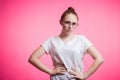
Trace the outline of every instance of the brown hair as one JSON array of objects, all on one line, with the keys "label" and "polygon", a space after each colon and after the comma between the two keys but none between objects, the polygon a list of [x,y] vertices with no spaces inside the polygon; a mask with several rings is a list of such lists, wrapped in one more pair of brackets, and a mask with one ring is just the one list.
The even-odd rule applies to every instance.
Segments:
[{"label": "brown hair", "polygon": [[66,15],[71,13],[75,15],[77,18],[78,20],[78,16],[73,7],[68,7],[68,8],[62,15],[60,21],[62,21]]}]

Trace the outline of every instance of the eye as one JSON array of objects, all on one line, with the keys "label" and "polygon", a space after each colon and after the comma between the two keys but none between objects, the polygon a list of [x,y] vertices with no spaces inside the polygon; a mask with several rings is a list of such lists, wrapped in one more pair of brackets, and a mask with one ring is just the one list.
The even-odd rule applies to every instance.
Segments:
[{"label": "eye", "polygon": [[78,23],[72,23],[73,27],[74,26]]},{"label": "eye", "polygon": [[66,24],[70,24],[70,22],[68,21],[63,22]]}]

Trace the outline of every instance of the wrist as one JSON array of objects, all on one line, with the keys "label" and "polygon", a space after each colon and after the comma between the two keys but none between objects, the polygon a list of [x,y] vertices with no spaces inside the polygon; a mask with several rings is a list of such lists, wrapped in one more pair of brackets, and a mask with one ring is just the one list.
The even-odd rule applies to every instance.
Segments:
[{"label": "wrist", "polygon": [[51,75],[55,75],[53,68],[52,70],[51,68],[49,74]]},{"label": "wrist", "polygon": [[84,72],[83,76],[83,80],[87,79],[87,76]]}]

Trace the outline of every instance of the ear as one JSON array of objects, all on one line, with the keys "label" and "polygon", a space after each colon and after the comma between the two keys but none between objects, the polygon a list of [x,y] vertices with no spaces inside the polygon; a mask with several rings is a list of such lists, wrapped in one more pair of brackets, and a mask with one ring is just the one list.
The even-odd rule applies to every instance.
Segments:
[{"label": "ear", "polygon": [[80,24],[77,24],[77,28],[79,25]]},{"label": "ear", "polygon": [[59,21],[62,26],[62,20]]}]

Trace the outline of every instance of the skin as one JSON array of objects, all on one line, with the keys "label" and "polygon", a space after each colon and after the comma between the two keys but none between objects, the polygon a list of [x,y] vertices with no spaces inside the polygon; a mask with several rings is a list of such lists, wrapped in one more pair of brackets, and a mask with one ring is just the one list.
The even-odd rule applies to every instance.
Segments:
[{"label": "skin", "polygon": [[[92,46],[87,49],[87,53],[91,54],[90,55],[94,60],[93,64],[91,66],[84,74],[75,70],[76,69],[71,69],[70,74],[71,74],[75,75],[73,77],[81,80],[85,80],[86,79],[96,71],[100,66],[103,62],[104,61],[101,55],[95,47]],[[42,71],[47,73],[51,75],[62,74],[63,74],[67,71],[66,68],[62,67],[63,66],[56,67],[53,69],[51,69],[49,68],[40,61],[39,58],[41,58],[41,56],[43,56],[45,52],[45,49],[41,46],[37,48],[32,54],[29,59],[29,62],[35,66],[39,69],[42,70]],[[73,33],[75,29],[78,25],[78,23],[77,25],[78,21],[77,16],[71,13],[69,14],[68,14],[64,17],[63,21],[60,21],[60,23],[62,26],[62,30],[59,36],[64,42],[68,42],[69,41],[75,37],[75,34]]]}]

